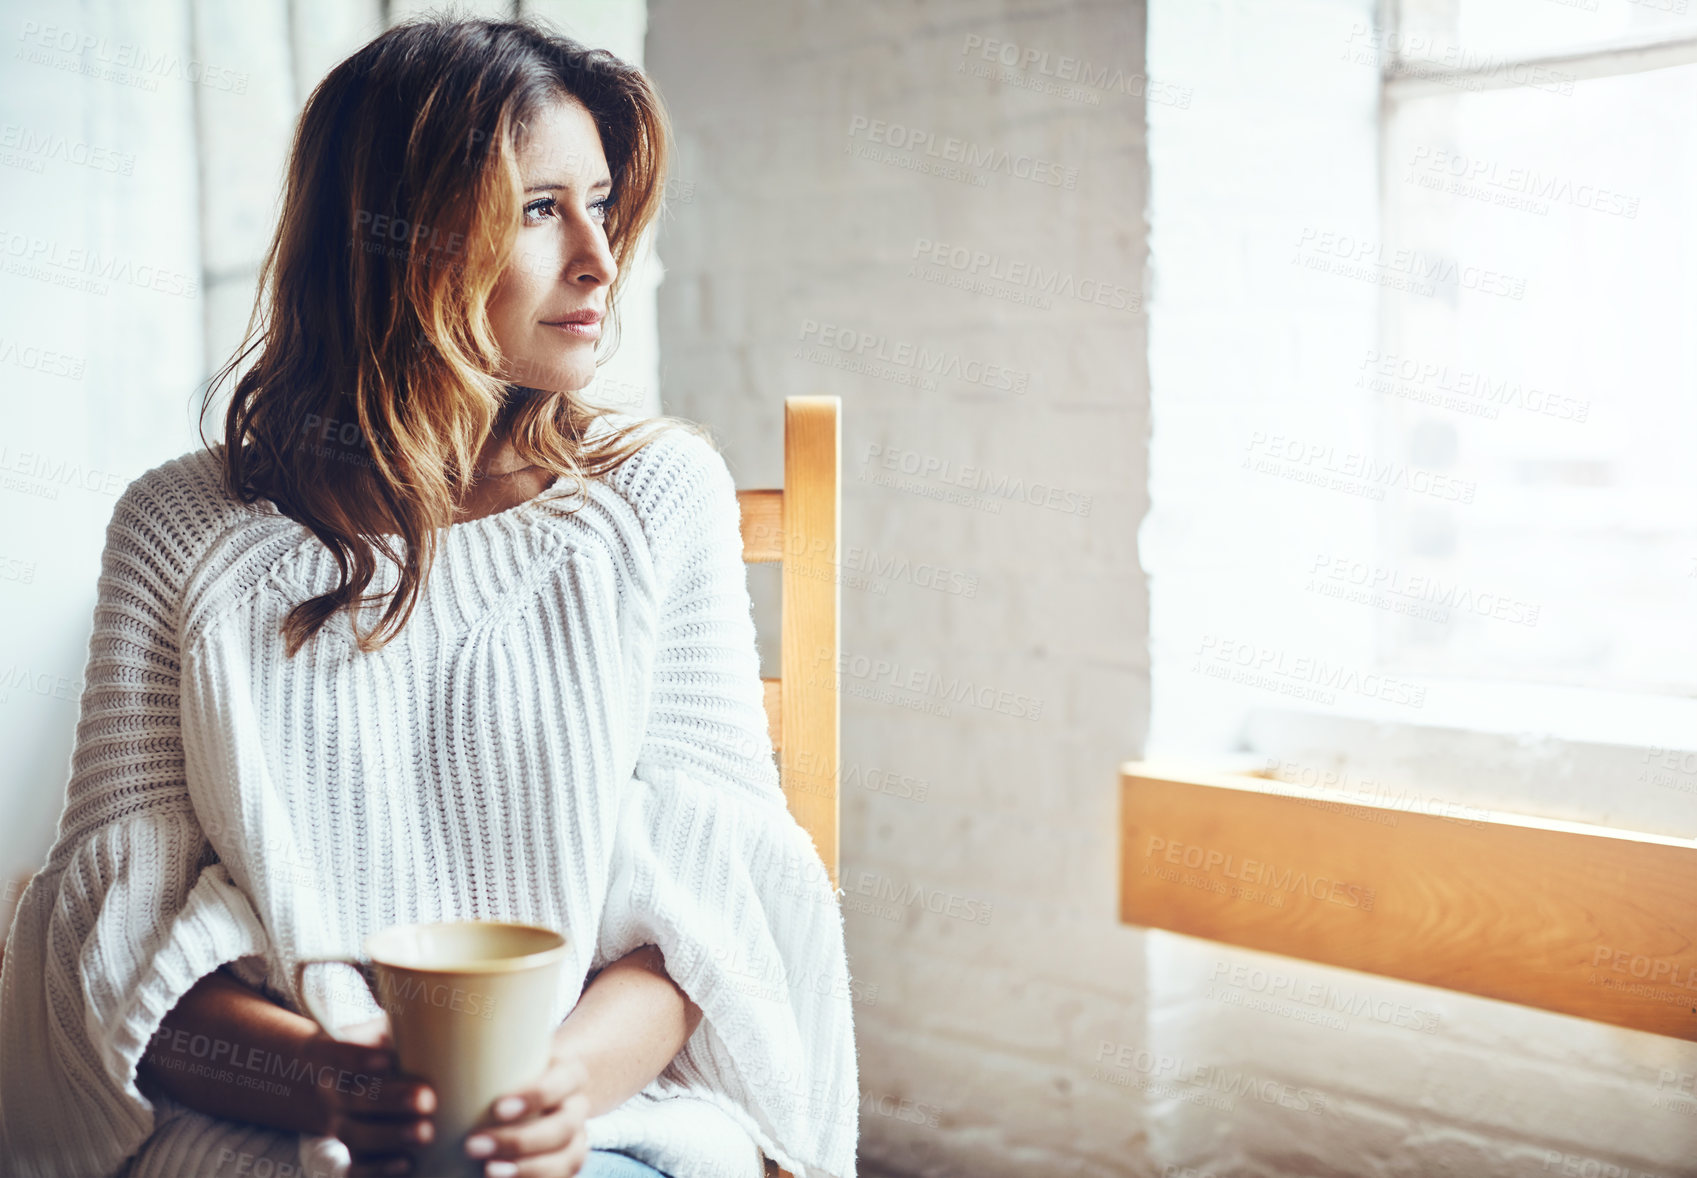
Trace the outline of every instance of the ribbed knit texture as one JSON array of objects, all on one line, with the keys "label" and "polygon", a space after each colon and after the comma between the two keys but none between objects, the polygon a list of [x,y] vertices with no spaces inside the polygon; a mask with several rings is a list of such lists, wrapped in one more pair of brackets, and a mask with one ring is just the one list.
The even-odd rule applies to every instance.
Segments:
[{"label": "ribbed knit texture", "polygon": [[[645,943],[661,947],[669,973],[705,1014],[685,1049],[645,1091],[589,1124],[592,1146],[624,1150],[679,1178],[755,1178],[762,1152],[801,1178],[853,1178],[858,1082],[841,911],[814,845],[785,807],[768,734],[733,482],[721,456],[699,436],[668,430],[579,496],[563,478],[530,502],[449,528],[416,609],[398,637],[375,654],[358,653],[344,612],[289,660],[278,629],[290,606],[336,583],[328,549],[267,501],[245,506],[221,490],[218,451],[196,450],[142,474],[119,499],[107,536],[68,793],[56,843],[17,907],[0,983],[0,1143],[8,1175],[111,1175],[129,1162],[128,1177],[220,1173],[238,1155],[298,1158],[314,1178],[334,1178],[346,1169],[341,1143],[237,1125],[138,1092],[135,1067],[163,1018],[197,979],[225,964],[297,1012],[292,966],[302,958],[358,952],[365,935],[392,924],[455,918],[514,920],[557,928],[573,947],[557,998],[556,1022],[573,1008],[590,973]],[[344,966],[308,973],[341,1026],[378,1012]],[[374,592],[394,585],[396,569],[380,559]]]}]

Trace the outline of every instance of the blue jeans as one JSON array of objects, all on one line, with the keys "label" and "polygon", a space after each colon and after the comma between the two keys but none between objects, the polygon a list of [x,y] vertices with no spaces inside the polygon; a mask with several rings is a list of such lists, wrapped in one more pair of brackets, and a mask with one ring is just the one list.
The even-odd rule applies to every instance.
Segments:
[{"label": "blue jeans", "polygon": [[579,1178],[671,1178],[663,1172],[627,1154],[611,1150],[591,1149],[579,1174]]}]

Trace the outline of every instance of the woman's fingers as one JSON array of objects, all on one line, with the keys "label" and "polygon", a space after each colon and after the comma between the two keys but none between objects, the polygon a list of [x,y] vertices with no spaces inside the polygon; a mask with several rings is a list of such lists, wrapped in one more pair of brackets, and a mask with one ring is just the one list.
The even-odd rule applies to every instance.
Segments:
[{"label": "woman's fingers", "polygon": [[310,1081],[315,1084],[323,1101],[340,1115],[363,1117],[387,1117],[433,1113],[437,1106],[436,1094],[425,1081],[395,1072],[396,1062],[392,1051],[335,1040],[324,1036],[317,1043],[311,1062],[313,1066]]},{"label": "woman's fingers", "polygon": [[589,1150],[587,1133],[579,1132],[570,1144],[560,1151],[512,1160],[494,1159],[487,1162],[484,1169],[485,1178],[573,1178],[584,1166]]},{"label": "woman's fingers", "polygon": [[499,1098],[494,1102],[485,1123],[501,1124],[514,1122],[556,1109],[569,1097],[585,1089],[588,1079],[587,1070],[579,1059],[555,1054],[546,1070],[531,1083]]},{"label": "woman's fingers", "polygon": [[[569,1178],[579,1172],[589,1151],[585,1126],[588,1113],[587,1072],[580,1060],[555,1055],[546,1071],[534,1081],[496,1100],[488,1116],[467,1142],[468,1156],[487,1160],[485,1172],[495,1178]],[[353,1159],[349,1178],[409,1172],[411,1165],[405,1153],[433,1140],[434,1126],[426,1113],[435,1109],[434,1092],[425,1084],[398,1075],[386,1079],[362,1102],[341,1094],[335,1135],[347,1144]],[[367,1046],[365,1063],[377,1063]],[[335,1050],[351,1050],[354,1045],[342,1043]]]},{"label": "woman's fingers", "polygon": [[336,1038],[342,1041],[372,1047],[391,1047],[392,1043],[388,1015],[384,1013],[371,1019],[339,1028]]},{"label": "woman's fingers", "polygon": [[[344,1092],[353,1087],[363,1088],[377,1086],[392,1079],[396,1074],[397,1062],[394,1050],[386,1043],[368,1044],[333,1038],[321,1031],[308,1044],[309,1061],[319,1073],[319,1083],[327,1089],[334,1087]],[[328,1068],[332,1076],[322,1075]]]},{"label": "woman's fingers", "polygon": [[316,1043],[312,1080],[326,1108],[330,1133],[344,1142],[356,1160],[366,1165],[389,1166],[371,1173],[398,1173],[395,1156],[430,1139],[435,1131],[430,1117],[437,1111],[438,1099],[432,1087],[421,1079],[395,1072],[394,1052],[323,1036]]},{"label": "woman's fingers", "polygon": [[411,1174],[413,1167],[411,1159],[403,1155],[387,1155],[354,1160],[350,1165],[348,1171],[348,1178],[390,1178],[394,1176]]},{"label": "woman's fingers", "polygon": [[351,1154],[356,1158],[402,1153],[434,1141],[434,1124],[430,1118],[413,1115],[400,1118],[373,1118],[349,1116],[340,1120],[335,1129],[335,1135],[347,1145]]},{"label": "woman's fingers", "polygon": [[428,1118],[435,1112],[437,1106],[433,1091],[425,1084],[398,1078],[387,1082],[365,1095],[342,1095],[338,1105],[338,1112],[343,1118],[382,1120]]},{"label": "woman's fingers", "polygon": [[588,1096],[580,1092],[567,1097],[557,1109],[506,1127],[482,1127],[472,1133],[466,1141],[466,1155],[477,1158],[515,1160],[564,1150],[583,1134],[588,1107]]}]

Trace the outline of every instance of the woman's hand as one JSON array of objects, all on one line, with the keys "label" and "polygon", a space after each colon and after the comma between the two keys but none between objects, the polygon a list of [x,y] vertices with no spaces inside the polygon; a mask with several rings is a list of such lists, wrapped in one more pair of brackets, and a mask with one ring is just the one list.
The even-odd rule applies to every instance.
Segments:
[{"label": "woman's hand", "polygon": [[[350,1177],[407,1174],[413,1165],[406,1152],[432,1140],[434,1128],[430,1115],[436,1108],[436,1096],[428,1084],[397,1074],[386,1014],[339,1030],[338,1039],[321,1033],[309,1044],[309,1054],[322,1104],[321,1134],[341,1139],[351,1153]],[[349,1083],[340,1082],[343,1076],[353,1076]]]},{"label": "woman's hand", "polygon": [[464,1146],[469,1157],[486,1159],[486,1178],[574,1178],[585,1163],[589,1147],[585,1125],[590,1105],[587,1068],[556,1033],[549,1065],[543,1074],[530,1083],[496,1100],[486,1120],[469,1135]]},{"label": "woman's hand", "polygon": [[[353,1151],[393,1162],[411,1127],[436,1110],[436,1095],[415,1079],[398,1075],[385,1017],[342,1029],[334,1039],[311,1019],[286,1009],[223,969],[202,977],[168,1014],[149,1043],[136,1075],[144,1094],[162,1093],[208,1115],[289,1131],[341,1137]],[[194,1055],[194,1044],[210,1042],[225,1068],[196,1068],[207,1048]],[[263,1089],[230,1081],[233,1070],[274,1081]]]}]

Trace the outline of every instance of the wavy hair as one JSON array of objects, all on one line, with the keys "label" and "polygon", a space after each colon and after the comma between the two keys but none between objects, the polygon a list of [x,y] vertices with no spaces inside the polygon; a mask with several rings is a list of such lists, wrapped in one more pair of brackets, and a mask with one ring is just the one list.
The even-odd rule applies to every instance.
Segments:
[{"label": "wavy hair", "polygon": [[[474,478],[475,457],[492,433],[503,433],[523,460],[570,479],[579,492],[637,452],[660,430],[681,426],[712,441],[703,427],[676,417],[645,418],[590,439],[591,425],[611,411],[570,392],[531,389],[495,375],[503,361],[487,315],[487,302],[513,251],[524,202],[517,158],[530,118],[554,101],[573,98],[587,109],[598,131],[614,184],[603,224],[618,272],[608,292],[609,355],[618,342],[617,298],[642,235],[661,211],[670,129],[660,98],[644,75],[605,50],[591,49],[529,21],[424,18],[390,28],[332,69],[306,102],[293,137],[279,222],[259,271],[259,288],[243,341],[207,387],[201,427],[218,388],[257,352],[234,386],[224,423],[223,473],[230,493],[250,504],[263,497],[311,530],[332,551],[341,573],[336,588],[294,605],[281,626],[291,658],[340,608],[347,607],[361,651],[377,650],[400,632],[424,588],[437,543]],[[400,567],[390,594],[368,594],[379,551]],[[370,633],[358,632],[358,608],[390,601]]]}]

